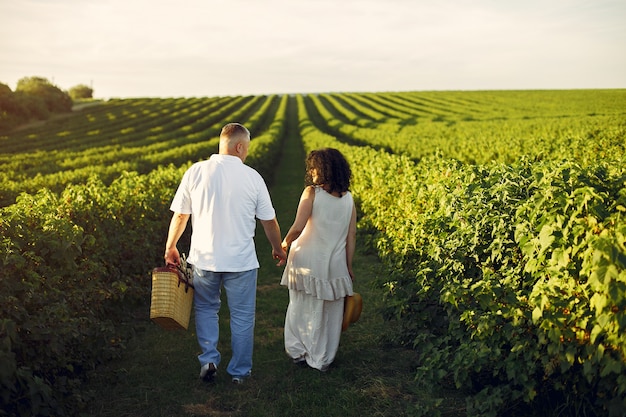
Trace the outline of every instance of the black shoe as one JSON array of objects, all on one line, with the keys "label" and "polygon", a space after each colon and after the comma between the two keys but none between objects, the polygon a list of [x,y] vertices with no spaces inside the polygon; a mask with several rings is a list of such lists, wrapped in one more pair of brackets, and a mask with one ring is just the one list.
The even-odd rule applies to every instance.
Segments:
[{"label": "black shoe", "polygon": [[298,358],[293,358],[293,363],[298,366],[306,366],[307,364],[306,360],[304,356],[302,356]]},{"label": "black shoe", "polygon": [[209,363],[202,366],[199,378],[205,382],[209,382],[212,381],[216,373],[217,368],[215,364],[213,363]]}]

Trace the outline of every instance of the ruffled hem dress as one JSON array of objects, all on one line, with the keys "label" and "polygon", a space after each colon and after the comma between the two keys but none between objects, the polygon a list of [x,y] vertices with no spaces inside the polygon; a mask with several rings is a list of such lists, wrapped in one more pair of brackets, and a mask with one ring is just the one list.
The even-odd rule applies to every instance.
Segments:
[{"label": "ruffled hem dress", "polygon": [[339,345],[343,318],[344,296],[353,295],[352,281],[348,271],[346,257],[346,240],[354,203],[352,195],[348,192],[341,197],[336,197],[326,192],[321,187],[316,187],[312,213],[300,236],[292,242],[281,283],[289,289],[289,303],[286,314],[284,331],[285,349],[288,355],[295,360],[305,359],[309,366],[324,371],[333,362]]}]

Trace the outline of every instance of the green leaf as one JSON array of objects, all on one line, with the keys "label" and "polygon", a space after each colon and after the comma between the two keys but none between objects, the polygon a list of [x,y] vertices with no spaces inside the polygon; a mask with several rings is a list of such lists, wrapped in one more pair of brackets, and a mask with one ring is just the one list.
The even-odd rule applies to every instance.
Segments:
[{"label": "green leaf", "polygon": [[597,337],[602,333],[603,333],[603,329],[601,325],[597,324],[593,327],[593,328],[590,334],[590,342],[593,344],[597,343],[596,342]]},{"label": "green leaf", "polygon": [[599,315],[604,309],[607,305],[607,298],[605,294],[600,293],[596,293],[591,297],[590,302],[590,307],[595,309],[596,313],[596,315]]},{"label": "green leaf", "polygon": [[620,375],[623,371],[625,367],[623,363],[614,359],[608,356],[605,360],[605,365],[601,368],[600,375],[601,377],[605,377],[612,374]]},{"label": "green leaf", "polygon": [[539,241],[541,249],[541,251],[545,251],[554,241],[555,238],[553,234],[553,227],[549,225],[546,225],[542,227],[542,228],[539,235]]},{"label": "green leaf", "polygon": [[538,306],[533,310],[532,314],[532,318],[533,324],[537,324],[538,322],[542,317],[542,309]]}]

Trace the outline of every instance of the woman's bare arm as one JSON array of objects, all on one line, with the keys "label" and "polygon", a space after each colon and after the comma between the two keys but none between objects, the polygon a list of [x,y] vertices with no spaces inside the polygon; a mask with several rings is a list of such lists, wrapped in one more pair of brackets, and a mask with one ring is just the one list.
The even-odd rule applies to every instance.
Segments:
[{"label": "woman's bare arm", "polygon": [[307,186],[302,193],[294,222],[290,228],[282,242],[282,248],[286,251],[294,240],[299,237],[312,213],[313,203],[315,196],[315,189],[311,186]]}]

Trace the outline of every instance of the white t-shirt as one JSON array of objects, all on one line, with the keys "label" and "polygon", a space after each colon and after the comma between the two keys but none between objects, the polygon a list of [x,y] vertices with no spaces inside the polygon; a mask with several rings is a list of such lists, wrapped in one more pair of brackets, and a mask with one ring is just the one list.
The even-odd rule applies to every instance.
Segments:
[{"label": "white t-shirt", "polygon": [[195,163],[185,173],[170,207],[173,212],[184,214],[191,214],[192,232],[190,252],[187,260],[197,268],[215,272],[239,272],[254,269],[259,267],[253,238],[256,226],[256,218],[263,220],[271,220],[276,216],[266,184],[258,172],[245,164],[237,156],[214,154],[208,160]]}]

